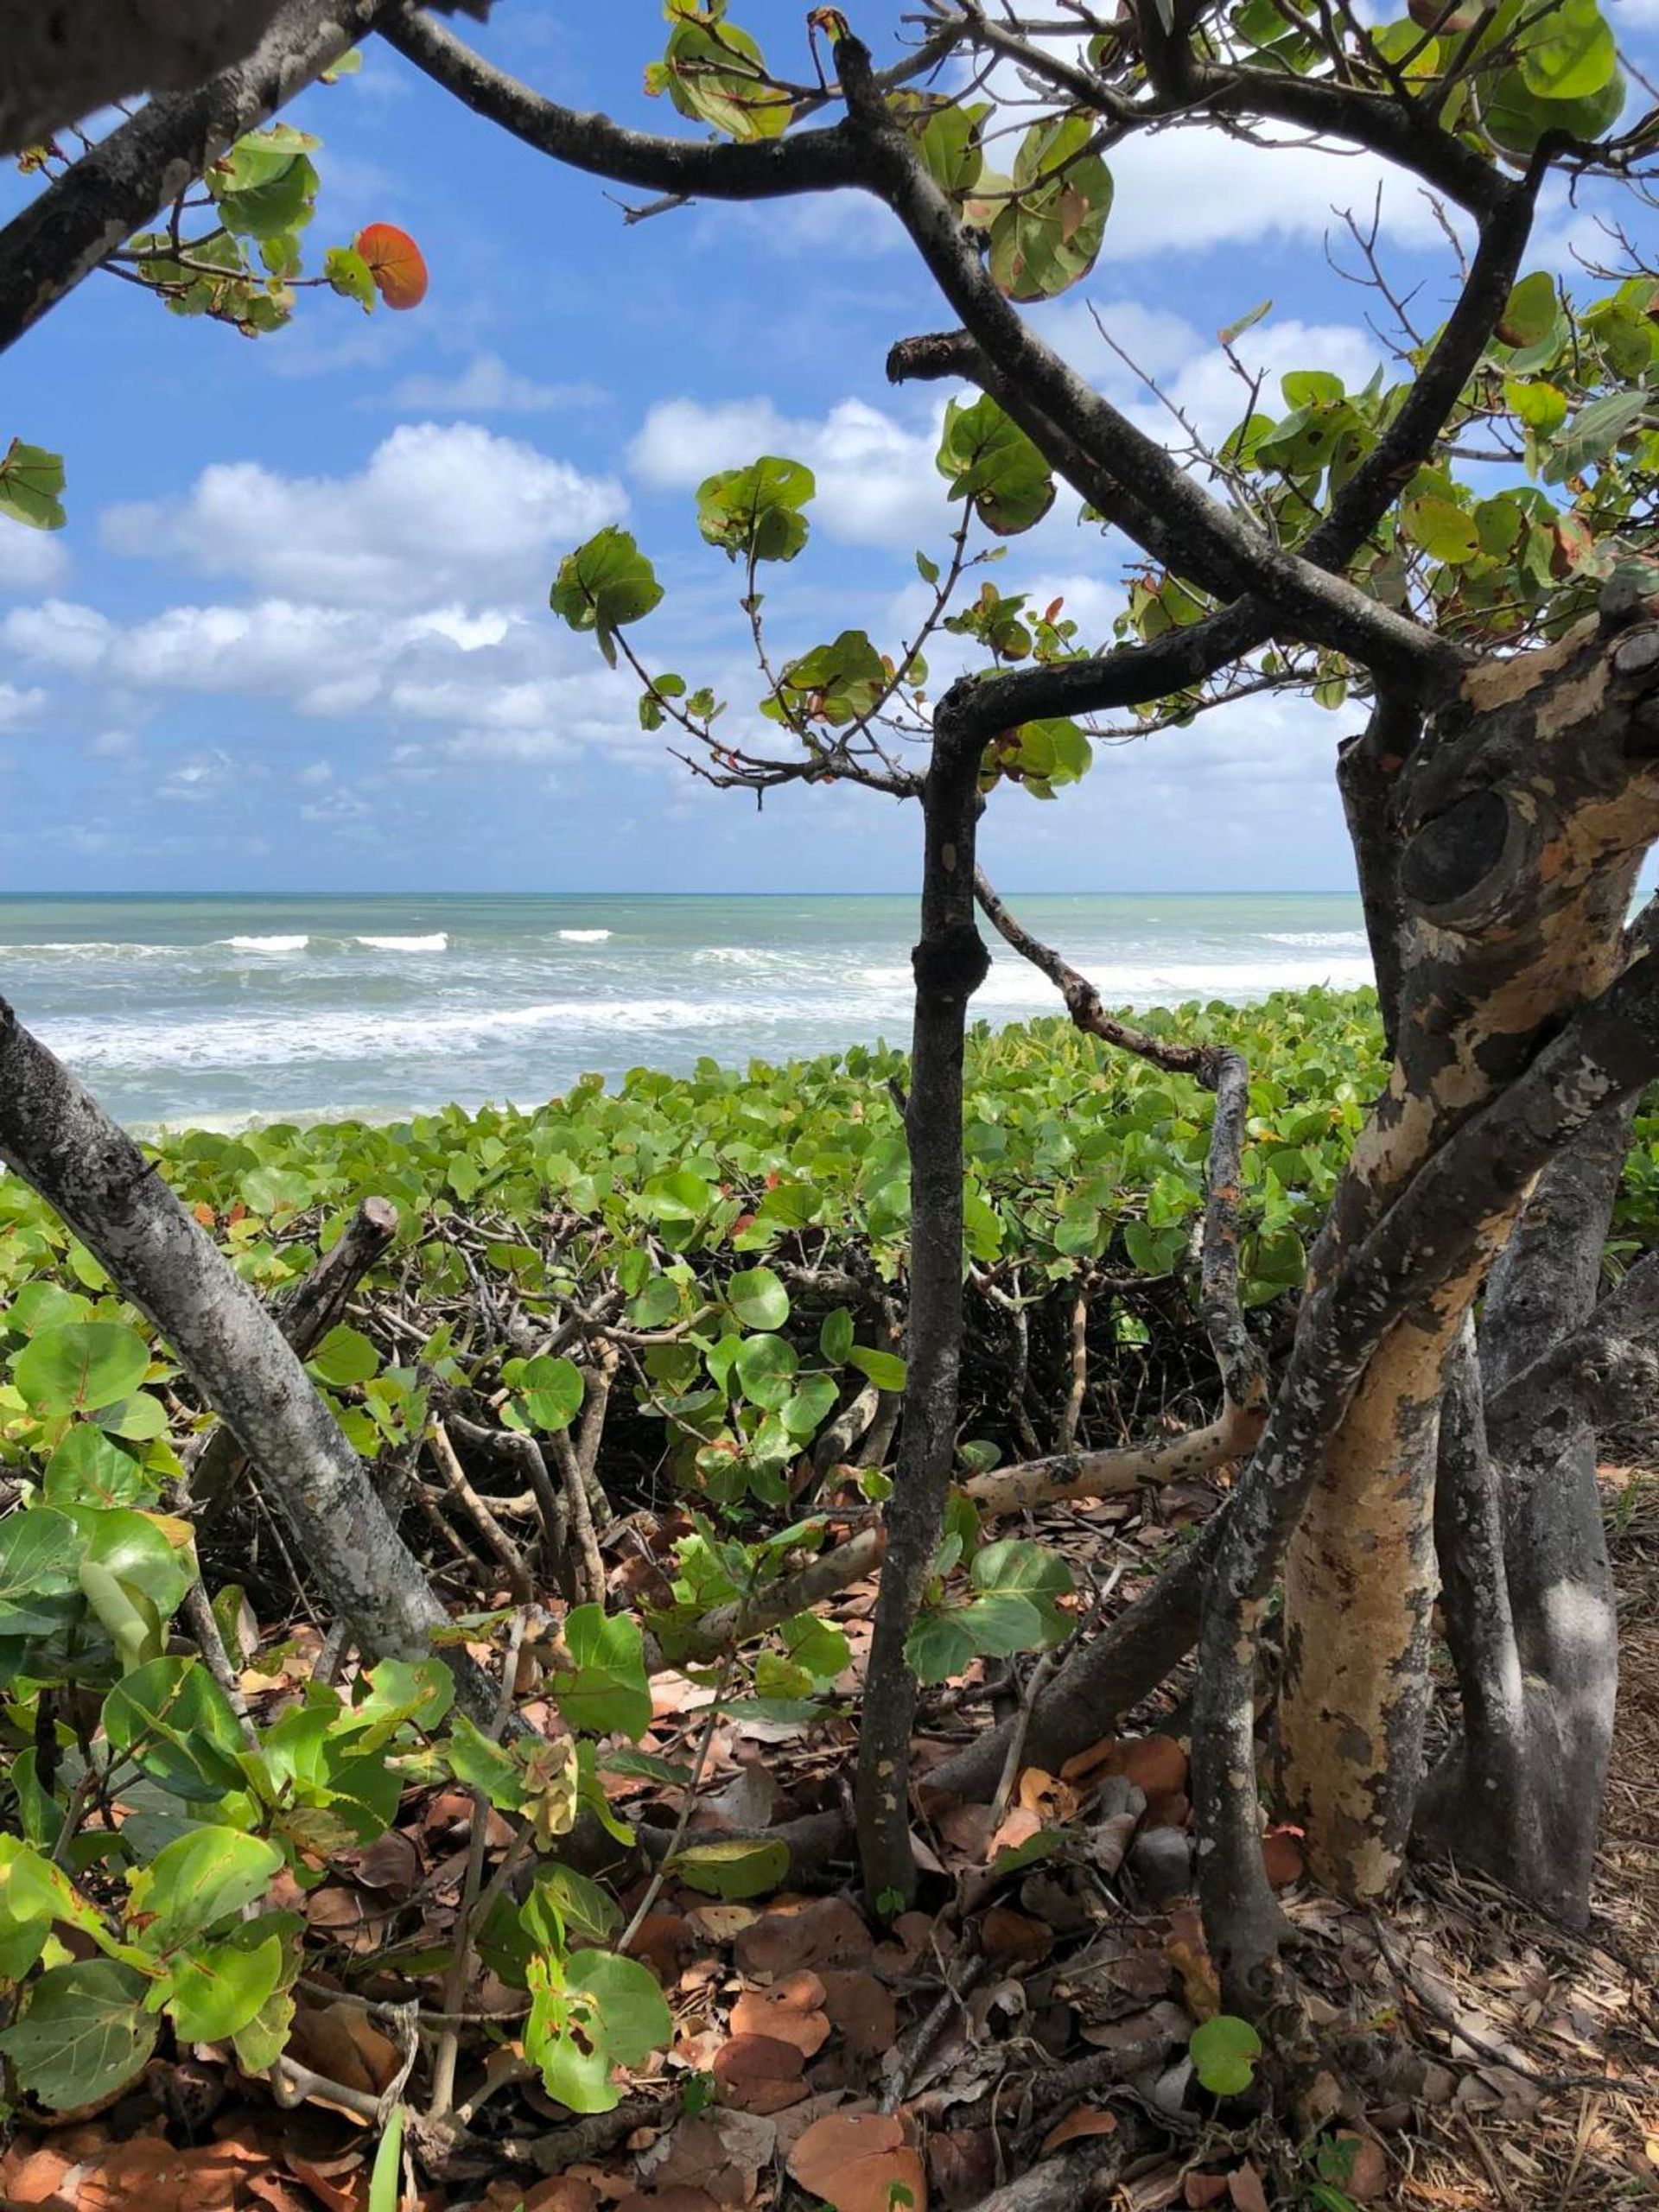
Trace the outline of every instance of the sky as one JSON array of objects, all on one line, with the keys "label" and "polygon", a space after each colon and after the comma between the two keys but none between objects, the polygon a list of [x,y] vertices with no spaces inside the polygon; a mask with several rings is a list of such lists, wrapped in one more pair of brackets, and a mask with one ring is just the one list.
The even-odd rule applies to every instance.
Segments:
[{"label": "sky", "polygon": [[[401,315],[305,291],[291,327],[259,340],[169,314],[132,286],[95,273],[6,359],[0,430],[65,454],[70,524],[49,537],[0,521],[0,892],[901,891],[916,880],[918,810],[847,787],[753,798],[702,786],[637,723],[637,687],[550,614],[547,589],[562,556],[605,523],[624,524],[654,560],[667,596],[635,637],[650,662],[715,684],[741,733],[757,696],[734,570],[696,532],[695,488],[708,474],[773,451],[807,461],[818,480],[807,550],[767,579],[775,650],[787,656],[855,626],[890,646],[906,635],[923,597],[914,554],[942,550],[954,519],[933,461],[946,391],[890,389],[882,365],[894,337],[941,327],[941,303],[886,211],[858,195],[738,208],[701,205],[625,225],[619,193],[561,168],[466,111],[373,41],[359,75],[307,92],[286,114],[323,140],[310,261],[375,219],[410,231],[432,272],[427,301]],[[1362,384],[1382,353],[1339,218],[1376,209],[1389,276],[1432,326],[1452,297],[1452,252],[1418,185],[1367,156],[1244,146],[1207,130],[1174,130],[1119,150],[1104,250],[1090,280],[1038,317],[1080,369],[1160,435],[1168,419],[1099,328],[1204,429],[1224,435],[1242,398],[1217,332],[1270,300],[1239,350],[1265,372],[1319,365]],[[1345,890],[1352,880],[1332,768],[1356,711],[1247,702],[1183,732],[1100,748],[1091,775],[1052,805],[1000,791],[982,831],[988,864],[1010,888],[1078,891]],[[640,88],[664,30],[657,0],[575,7],[501,0],[479,44],[540,90],[653,129],[694,130]],[[1063,501],[990,575],[1045,607],[1054,597],[1103,645],[1122,602],[1127,551]],[[741,0],[732,10],[790,74],[808,75],[804,6]],[[1529,265],[1566,270],[1595,238],[1589,209],[1548,201]],[[1611,0],[1632,54],[1659,64],[1659,0]],[[899,7],[869,0],[855,24],[888,58]],[[0,217],[35,187],[0,179]]]}]

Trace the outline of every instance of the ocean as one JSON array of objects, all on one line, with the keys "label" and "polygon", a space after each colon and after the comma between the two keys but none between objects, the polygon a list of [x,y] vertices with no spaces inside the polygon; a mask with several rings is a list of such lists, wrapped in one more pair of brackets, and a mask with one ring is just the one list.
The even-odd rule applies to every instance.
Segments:
[{"label": "ocean", "polygon": [[[879,1039],[906,1044],[915,901],[904,896],[454,896],[342,899],[0,899],[0,993],[122,1121],[139,1128],[346,1116],[385,1120],[453,1103],[533,1104],[559,1093],[585,1071],[616,1077],[635,1065],[683,1071],[705,1055],[728,1064],[804,1056]],[[1317,982],[1347,988],[1371,979],[1357,900],[1337,896],[1012,896],[1012,909],[1095,981],[1107,1002],[1151,1006],[1216,997],[1238,1001]],[[992,937],[994,967],[973,1013],[994,1024],[1061,1010],[1047,982]]]}]

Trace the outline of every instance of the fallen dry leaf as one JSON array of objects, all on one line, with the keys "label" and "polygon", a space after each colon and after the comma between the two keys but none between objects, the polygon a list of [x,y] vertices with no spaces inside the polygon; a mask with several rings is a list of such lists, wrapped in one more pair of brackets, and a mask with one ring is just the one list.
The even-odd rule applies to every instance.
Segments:
[{"label": "fallen dry leaf", "polygon": [[1228,2186],[1235,2212],[1271,2212],[1262,2181],[1254,2165],[1247,2163],[1228,2177]]},{"label": "fallen dry leaf", "polygon": [[898,2024],[895,2003],[890,1991],[871,1974],[860,1968],[827,1969],[823,1976],[823,2005],[833,2028],[842,2038],[848,2051],[854,2058],[872,2058],[891,2048],[898,2037]]},{"label": "fallen dry leaf", "polygon": [[1381,2196],[1389,2184],[1389,2166],[1385,2153],[1376,2141],[1344,2129],[1334,2138],[1344,2154],[1334,2177],[1346,2195],[1358,2203],[1370,2202]]},{"label": "fallen dry leaf", "polygon": [[980,1921],[981,1946],[986,1954],[999,1964],[1035,1963],[1046,1956],[1052,1944],[1052,1932],[1043,1923],[1005,1906],[993,1906]]},{"label": "fallen dry leaf", "polygon": [[615,2212],[721,2212],[715,2200],[702,2190],[687,2187],[673,2187],[662,2190],[633,2193],[620,2200]]},{"label": "fallen dry leaf", "polygon": [[711,2069],[726,2101],[747,2113],[765,2115],[781,2111],[805,2096],[804,2054],[798,2045],[769,2035],[745,2034],[732,2038],[717,2052]]},{"label": "fallen dry leaf", "polygon": [[334,2082],[378,2097],[397,2075],[401,2061],[396,2046],[372,2024],[362,2010],[343,2003],[323,2005],[302,2005],[296,2016],[288,2052],[299,2064]]},{"label": "fallen dry leaf", "polygon": [[867,1964],[874,1948],[874,1940],[865,1922],[844,1898],[830,1897],[786,1906],[777,1905],[737,1933],[734,1954],[739,1971],[747,1979],[764,1982],[798,1970]]},{"label": "fallen dry leaf", "polygon": [[1263,1839],[1263,1863],[1268,1883],[1275,1889],[1287,1887],[1301,1880],[1306,1872],[1306,1864],[1300,1830],[1290,1827],[1280,1827],[1268,1830]]},{"label": "fallen dry leaf", "polygon": [[1220,2202],[1230,2196],[1229,2177],[1224,2173],[1205,2173],[1194,2171],[1186,2174],[1184,2192],[1184,2202],[1190,2212],[1201,2212],[1201,2209]]},{"label": "fallen dry leaf", "polygon": [[803,1971],[784,1976],[764,1988],[745,1991],[732,2007],[731,2029],[734,2037],[770,2037],[797,2045],[804,2058],[813,2057],[829,2038],[832,2029],[824,2011],[825,1985],[817,1974]]},{"label": "fallen dry leaf", "polygon": [[926,2182],[920,2156],[905,2142],[903,2124],[897,2117],[875,2113],[855,2115],[837,2113],[819,2120],[802,2136],[788,2158],[788,2171],[802,2188],[833,2208],[833,2212],[891,2212],[895,2187],[909,2190],[912,2212],[926,2212]]},{"label": "fallen dry leaf", "polygon": [[1041,2147],[1043,2156],[1050,2155],[1067,2144],[1078,2139],[1116,2133],[1119,2122],[1110,2112],[1081,2105],[1059,2121],[1044,2139]]},{"label": "fallen dry leaf", "polygon": [[995,2128],[987,2126],[933,2133],[927,2142],[927,2158],[930,2187],[943,2212],[963,2212],[992,2192],[997,2180],[997,2139]]}]

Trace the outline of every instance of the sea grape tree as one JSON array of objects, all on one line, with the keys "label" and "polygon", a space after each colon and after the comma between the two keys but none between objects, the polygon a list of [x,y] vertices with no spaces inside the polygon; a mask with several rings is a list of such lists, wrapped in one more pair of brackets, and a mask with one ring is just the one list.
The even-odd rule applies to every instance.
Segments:
[{"label": "sea grape tree", "polygon": [[[646,550],[615,529],[570,553],[551,602],[639,684],[640,714],[715,780],[749,789],[840,779],[917,801],[923,848],[913,1052],[906,1108],[911,1179],[905,1400],[861,1753],[860,1844],[872,1896],[905,1895],[913,1882],[907,1788],[917,1613],[937,1558],[955,1466],[965,1228],[962,1128],[963,1025],[988,959],[976,908],[1054,977],[1078,1027],[1198,1080],[1216,1093],[1202,1299],[1228,1405],[1198,1460],[1243,1462],[1228,1503],[1151,1593],[1077,1650],[1030,1717],[1032,1748],[1051,1758],[1152,1688],[1198,1644],[1193,1766],[1205,1918],[1230,1997],[1243,2007],[1268,1994],[1282,1929],[1261,1866],[1255,1662],[1267,1637],[1282,1640],[1274,1789],[1306,1832],[1315,1871],[1350,1897],[1386,1897],[1416,1826],[1569,1914],[1584,1910],[1616,1674],[1614,1627],[1594,1484],[1593,1421],[1611,1377],[1648,1340],[1646,1268],[1601,1298],[1601,1249],[1634,1101],[1659,1070],[1659,973],[1628,912],[1640,862],[1659,830],[1659,575],[1648,561],[1659,435],[1659,274],[1617,211],[1649,206],[1656,131],[1596,0],[1427,0],[1376,24],[1296,0],[1128,0],[1111,10],[925,0],[880,54],[853,10],[811,9],[798,73],[783,74],[721,0],[668,0],[668,43],[647,86],[708,135],[642,133],[539,95],[407,6],[294,0],[253,61],[194,99],[156,101],[72,166],[0,239],[0,337],[15,337],[198,174],[370,28],[482,118],[563,163],[673,203],[861,191],[892,210],[942,297],[944,329],[894,334],[890,377],[951,383],[938,465],[959,518],[943,557],[918,556],[933,604],[906,639],[849,629],[781,661],[769,647],[761,579],[805,543],[813,483],[788,455],[762,455],[702,485],[699,526],[736,566],[760,675],[760,734],[732,721],[699,676],[652,667],[642,627],[661,595]],[[1236,1149],[1249,1074],[1219,1051],[1125,1032],[1056,950],[1035,944],[975,867],[978,819],[1004,785],[1051,799],[1086,771],[1101,730],[1157,730],[1274,689],[1303,690],[1359,721],[1338,764],[1393,1061],[1309,1255],[1293,1345],[1270,1378],[1236,1296]],[[1071,365],[1023,311],[1085,282],[1113,219],[1113,151],[1136,133],[1192,128],[1323,142],[1376,155],[1433,195],[1460,245],[1455,301],[1437,323],[1391,294],[1372,232],[1353,238],[1397,324],[1394,363],[1358,391],[1313,368],[1242,394],[1238,424],[1220,445],[1161,444]],[[1062,485],[1135,554],[1111,639],[981,574],[988,553],[1039,523]],[[9,1107],[0,1152],[65,1205],[118,1277],[145,1252],[108,1228],[105,1180],[19,1129]],[[1611,207],[1606,267],[1566,284],[1528,257],[1541,195],[1558,178]],[[1431,1617],[1439,1580],[1462,1696],[1459,1745],[1424,1782]],[[228,1363],[200,1326],[198,1344],[262,1467],[283,1466],[282,1418],[261,1414],[257,1363]],[[362,1514],[346,1459],[312,1422],[306,1480]],[[994,1784],[1004,1749],[995,1735],[946,1770],[963,1789]],[[191,1263],[132,1287],[168,1328]],[[404,1577],[386,1620],[406,1639],[429,1618]],[[12,1032],[48,1125],[49,1079]],[[366,1630],[379,1600],[350,1588]],[[103,1141],[79,1104],[81,1147]]]}]

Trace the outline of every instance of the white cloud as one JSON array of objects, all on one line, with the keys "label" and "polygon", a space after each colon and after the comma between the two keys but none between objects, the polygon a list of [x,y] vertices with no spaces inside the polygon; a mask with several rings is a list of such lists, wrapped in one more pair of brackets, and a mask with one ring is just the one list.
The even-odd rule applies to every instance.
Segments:
[{"label": "white cloud", "polygon": [[327,600],[333,605],[402,607],[449,593],[473,600],[496,592],[515,598],[544,589],[553,555],[626,512],[626,497],[614,480],[592,477],[523,442],[499,437],[474,423],[423,423],[397,427],[354,477],[288,478],[254,461],[215,464],[205,471],[185,498],[111,508],[102,518],[103,536],[114,550],[141,557],[181,556],[205,574],[236,576],[273,594]]},{"label": "white cloud", "polygon": [[[1265,128],[1261,135],[1277,143],[1255,146],[1211,125],[1135,135],[1109,156],[1116,190],[1103,245],[1102,261],[1113,263],[1231,245],[1256,248],[1269,241],[1318,241],[1341,226],[1336,209],[1368,217],[1380,189],[1382,235],[1404,246],[1433,246],[1444,238],[1420,181],[1373,156],[1300,144],[1290,133]],[[1218,302],[1217,322],[1252,305],[1249,296]],[[1251,276],[1241,269],[1236,282],[1248,293]]]},{"label": "white cloud", "polygon": [[0,518],[0,591],[33,592],[53,589],[67,577],[71,565],[69,554],[60,535],[35,530]]},{"label": "white cloud", "polygon": [[416,373],[403,378],[385,397],[398,410],[467,414],[551,411],[597,405],[607,397],[601,387],[589,383],[541,383],[512,370],[499,354],[486,352],[477,354],[459,374],[450,378]]},{"label": "white cloud", "polygon": [[298,780],[304,785],[314,786],[327,785],[334,780],[334,769],[327,761],[319,760],[308,765],[300,773]]},{"label": "white cloud", "polygon": [[216,747],[184,758],[175,764],[161,787],[160,795],[165,799],[197,804],[218,798],[239,774],[247,772],[245,763],[240,769],[227,753]]},{"label": "white cloud", "polygon": [[630,466],[639,478],[655,489],[690,489],[716,470],[746,464],[767,452],[805,461],[817,478],[817,493],[810,516],[832,536],[855,543],[906,547],[944,512],[944,486],[933,462],[938,438],[938,418],[914,430],[861,399],[844,399],[819,421],[791,419],[765,397],[715,405],[684,397],[663,402],[652,408],[627,452]]},{"label": "white cloud", "polygon": [[0,731],[8,730],[32,718],[46,703],[47,693],[39,688],[22,689],[6,682],[0,682]]},{"label": "white cloud", "polygon": [[109,728],[101,732],[92,740],[86,749],[92,756],[99,758],[118,758],[129,755],[137,750],[139,741],[135,733],[122,728]]},{"label": "white cloud", "polygon": [[0,620],[0,641],[8,652],[32,663],[73,672],[94,671],[104,662],[115,632],[113,625],[99,610],[53,598],[35,606],[15,608]]}]

